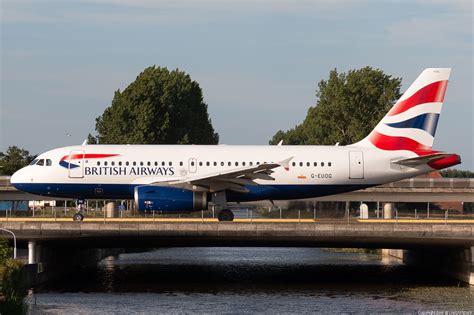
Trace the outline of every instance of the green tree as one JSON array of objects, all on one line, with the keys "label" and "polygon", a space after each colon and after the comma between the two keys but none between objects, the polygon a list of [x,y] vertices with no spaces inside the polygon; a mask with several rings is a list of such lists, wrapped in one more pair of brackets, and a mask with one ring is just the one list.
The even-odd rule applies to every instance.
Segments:
[{"label": "green tree", "polygon": [[316,90],[317,105],[309,108],[307,116],[303,123],[286,132],[278,131],[270,141],[270,144],[275,144],[282,140],[287,144],[310,144],[333,145],[338,142],[342,145],[354,143],[364,138],[384,116],[400,96],[401,79],[384,74],[382,70],[368,67],[356,70],[351,70],[346,73],[338,73],[336,69],[332,70],[329,75],[329,79],[320,81]]},{"label": "green tree", "polygon": [[96,137],[89,133],[87,139],[87,144],[97,144],[97,137]]},{"label": "green tree", "polygon": [[23,167],[27,165],[36,157],[29,154],[28,150],[21,149],[16,146],[10,146],[5,153],[0,151],[0,175],[11,175],[15,172]]},{"label": "green tree", "polygon": [[466,170],[451,169],[441,170],[440,172],[443,177],[450,178],[474,178],[474,172]]},{"label": "green tree", "polygon": [[[209,117],[206,103],[204,103],[202,91],[198,83],[192,80],[190,76],[178,69],[170,71],[166,68],[152,66],[145,69],[123,92],[116,90],[111,106],[105,109],[104,113],[96,119],[97,142],[103,144],[218,144],[218,135],[214,130]],[[88,140],[93,141],[94,137],[90,136]]]}]

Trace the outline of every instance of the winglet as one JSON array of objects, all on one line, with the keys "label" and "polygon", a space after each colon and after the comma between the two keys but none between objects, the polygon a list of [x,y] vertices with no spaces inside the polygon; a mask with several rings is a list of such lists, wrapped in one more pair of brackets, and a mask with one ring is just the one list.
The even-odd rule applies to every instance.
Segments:
[{"label": "winglet", "polygon": [[81,146],[85,146],[88,145],[88,138],[86,138],[81,145]]},{"label": "winglet", "polygon": [[289,162],[294,158],[293,156],[291,157],[286,159],[278,163],[281,166],[287,171],[289,171]]},{"label": "winglet", "polygon": [[283,140],[279,140],[281,141],[276,145],[278,146],[282,146],[283,142]]}]

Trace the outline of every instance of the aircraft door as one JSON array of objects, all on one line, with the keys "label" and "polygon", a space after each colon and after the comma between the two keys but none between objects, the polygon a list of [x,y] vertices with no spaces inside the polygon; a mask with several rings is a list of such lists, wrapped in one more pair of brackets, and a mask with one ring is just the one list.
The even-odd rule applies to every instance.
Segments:
[{"label": "aircraft door", "polygon": [[75,151],[70,151],[70,154],[68,158],[68,164],[69,178],[83,178],[84,176],[84,151],[80,150],[73,150]]},{"label": "aircraft door", "polygon": [[188,162],[188,168],[190,173],[195,173],[197,170],[197,159],[195,158],[190,158]]},{"label": "aircraft door", "polygon": [[363,152],[361,151],[350,151],[349,154],[349,178],[352,179],[363,179],[364,177],[364,161]]}]

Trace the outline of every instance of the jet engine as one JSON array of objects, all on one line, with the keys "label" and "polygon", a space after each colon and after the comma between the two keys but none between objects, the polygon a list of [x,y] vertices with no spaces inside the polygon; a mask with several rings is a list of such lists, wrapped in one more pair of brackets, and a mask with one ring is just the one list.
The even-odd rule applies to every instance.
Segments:
[{"label": "jet engine", "polygon": [[135,203],[139,211],[154,211],[174,213],[186,213],[194,211],[206,210],[208,205],[207,192],[196,192],[186,189],[170,187],[146,185],[144,186],[139,186],[135,188],[134,195]]}]

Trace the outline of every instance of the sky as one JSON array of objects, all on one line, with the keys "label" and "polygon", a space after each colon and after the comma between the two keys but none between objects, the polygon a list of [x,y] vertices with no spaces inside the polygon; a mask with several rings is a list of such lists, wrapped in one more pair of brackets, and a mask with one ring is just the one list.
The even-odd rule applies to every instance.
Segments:
[{"label": "sky", "polygon": [[319,80],[327,79],[330,70],[346,71],[368,66],[382,69],[386,74],[402,78],[403,92],[425,67],[449,67],[453,68],[433,148],[461,154],[463,162],[459,169],[474,170],[473,5],[471,1],[432,0],[428,1],[366,1],[244,0],[240,1],[222,0],[153,1],[149,0],[75,0],[65,1],[1,0],[1,56],[0,151],[4,151],[11,145],[18,145],[36,154],[61,146],[80,144],[95,128],[95,120],[111,102],[115,90],[126,88],[144,68],[154,65],[183,70],[200,84],[214,126],[223,144],[267,144],[276,131],[289,129],[302,122],[309,107],[316,103],[315,91]]}]

